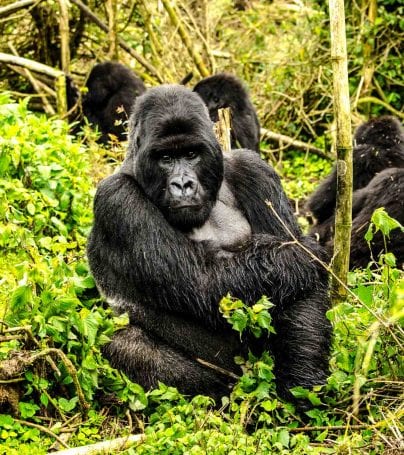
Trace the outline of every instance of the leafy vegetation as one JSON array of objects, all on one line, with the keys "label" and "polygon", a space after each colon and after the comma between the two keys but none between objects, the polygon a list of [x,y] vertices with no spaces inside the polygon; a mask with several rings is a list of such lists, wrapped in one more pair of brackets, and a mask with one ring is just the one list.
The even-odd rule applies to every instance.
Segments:
[{"label": "leafy vegetation", "polygon": [[[223,454],[252,453],[307,454],[344,453],[396,453],[402,443],[399,422],[402,415],[402,366],[399,361],[402,352],[403,332],[399,324],[404,315],[404,277],[388,254],[375,267],[350,273],[350,298],[328,312],[335,330],[330,377],[327,385],[311,391],[296,388],[294,394],[309,401],[313,408],[303,411],[279,400],[275,392],[272,358],[267,353],[260,358],[236,359],[245,371],[229,398],[215,406],[210,398],[199,396],[189,399],[164,384],[148,393],[111,367],[101,355],[101,349],[115,330],[127,322],[125,317],[114,317],[97,293],[85,259],[86,236],[91,225],[94,188],[102,170],[109,174],[108,163],[102,168],[103,151],[86,146],[69,136],[65,122],[36,115],[27,110],[27,100],[16,103],[3,93],[0,97],[0,244],[3,252],[0,265],[2,288],[0,295],[0,441],[0,454],[45,454],[51,447],[78,446],[132,433],[146,433],[145,441],[125,453],[204,453]],[[282,161],[282,169],[290,196],[299,198],[315,184],[312,178],[328,172],[329,164],[319,157],[294,153]],[[272,304],[264,298],[251,308],[227,296],[220,304],[224,315],[241,335],[245,329],[258,336],[264,331],[272,330],[269,310]],[[390,229],[401,228],[381,212],[375,215],[368,236],[380,229],[387,236]]]}]

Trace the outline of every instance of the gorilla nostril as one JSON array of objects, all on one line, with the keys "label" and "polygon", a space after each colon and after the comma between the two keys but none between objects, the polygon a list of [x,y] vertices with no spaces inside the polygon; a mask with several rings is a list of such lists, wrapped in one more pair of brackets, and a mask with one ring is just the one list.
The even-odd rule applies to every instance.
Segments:
[{"label": "gorilla nostril", "polygon": [[193,189],[195,187],[195,183],[197,183],[193,180],[189,180],[184,183],[184,189]]},{"label": "gorilla nostril", "polygon": [[175,181],[171,182],[171,186],[176,188],[177,189],[182,189],[182,187],[181,183],[177,182],[173,182]]}]

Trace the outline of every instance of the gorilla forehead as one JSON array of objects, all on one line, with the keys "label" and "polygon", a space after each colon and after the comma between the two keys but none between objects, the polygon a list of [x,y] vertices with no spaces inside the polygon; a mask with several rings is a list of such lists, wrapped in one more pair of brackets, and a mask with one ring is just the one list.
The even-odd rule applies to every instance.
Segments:
[{"label": "gorilla forehead", "polygon": [[212,133],[212,125],[207,108],[199,96],[186,87],[178,85],[164,85],[147,90],[149,91],[137,98],[131,118],[130,123],[130,128],[133,129],[137,127],[147,130],[146,133],[152,129],[154,133],[158,134],[159,128],[163,128],[166,122],[173,119],[178,121],[183,120],[183,126],[187,125],[191,125],[201,131],[206,130]]}]

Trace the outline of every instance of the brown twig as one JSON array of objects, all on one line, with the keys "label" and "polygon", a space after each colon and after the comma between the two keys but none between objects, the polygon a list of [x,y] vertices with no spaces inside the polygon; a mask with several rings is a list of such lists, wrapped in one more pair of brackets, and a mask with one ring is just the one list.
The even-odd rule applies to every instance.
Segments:
[{"label": "brown twig", "polygon": [[18,419],[14,419],[14,421],[23,425],[38,429],[42,432],[47,434],[53,438],[55,438],[60,444],[66,448],[70,447],[57,435],[52,431],[45,427],[41,425],[37,424],[27,421]]},{"label": "brown twig", "polygon": [[196,358],[196,361],[202,365],[209,368],[214,370],[222,374],[232,378],[238,380],[240,377],[234,373],[228,370],[222,368],[209,362],[199,358]]}]

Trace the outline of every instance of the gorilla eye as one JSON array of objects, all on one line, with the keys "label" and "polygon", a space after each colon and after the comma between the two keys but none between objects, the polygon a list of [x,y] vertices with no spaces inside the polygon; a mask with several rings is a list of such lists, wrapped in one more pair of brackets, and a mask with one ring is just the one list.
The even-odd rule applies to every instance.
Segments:
[{"label": "gorilla eye", "polygon": [[214,96],[213,99],[214,102],[217,103],[219,102],[219,98],[216,96]]},{"label": "gorilla eye", "polygon": [[165,154],[160,157],[160,161],[164,164],[170,164],[172,161],[172,157],[170,155],[166,154]]},{"label": "gorilla eye", "polygon": [[189,159],[193,159],[197,157],[198,155],[198,153],[194,150],[189,150],[191,151],[187,151],[185,155],[185,158]]}]

